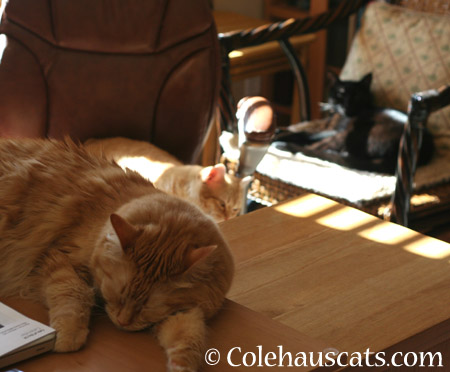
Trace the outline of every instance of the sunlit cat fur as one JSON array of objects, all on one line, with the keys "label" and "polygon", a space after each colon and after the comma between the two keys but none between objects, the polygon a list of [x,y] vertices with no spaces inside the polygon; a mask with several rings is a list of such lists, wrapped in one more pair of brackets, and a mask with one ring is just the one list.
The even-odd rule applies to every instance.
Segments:
[{"label": "sunlit cat fur", "polygon": [[75,351],[86,343],[89,319],[96,296],[100,297],[111,320],[118,327],[129,331],[140,330],[152,326],[169,359],[169,370],[180,371],[197,370],[202,359],[206,331],[204,319],[212,316],[220,307],[232,280],[233,262],[228,248],[215,222],[196,207],[182,200],[155,189],[150,182],[134,172],[124,172],[118,165],[90,154],[70,141],[59,142],[47,140],[0,140],[0,297],[21,296],[43,302],[49,309],[50,324],[57,332],[55,351]]},{"label": "sunlit cat fur", "polygon": [[214,166],[204,167],[197,165],[184,165],[173,156],[148,142],[140,141],[119,137],[104,139],[90,140],[84,145],[91,153],[103,156],[118,163],[122,168],[136,171],[149,180],[154,183],[155,187],[166,192],[180,197],[198,206],[206,213],[214,218],[218,222],[235,217],[241,210],[244,199],[244,191],[251,178],[247,177],[242,180],[227,173],[223,164],[218,164]]}]

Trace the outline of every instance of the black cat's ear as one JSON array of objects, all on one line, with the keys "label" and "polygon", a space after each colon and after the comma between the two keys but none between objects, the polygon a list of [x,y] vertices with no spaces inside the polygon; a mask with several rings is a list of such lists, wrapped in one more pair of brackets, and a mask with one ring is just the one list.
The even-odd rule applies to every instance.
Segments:
[{"label": "black cat's ear", "polygon": [[328,70],[327,73],[327,81],[329,85],[330,86],[334,85],[336,82],[340,81],[338,74],[331,70]]},{"label": "black cat's ear", "polygon": [[365,75],[361,80],[362,83],[367,86],[370,87],[372,81],[372,77],[373,77],[372,73],[369,73]]},{"label": "black cat's ear", "polygon": [[110,217],[110,220],[119,240],[123,251],[126,252],[134,243],[136,239],[139,234],[139,230],[134,226],[129,223],[119,215],[113,213]]}]

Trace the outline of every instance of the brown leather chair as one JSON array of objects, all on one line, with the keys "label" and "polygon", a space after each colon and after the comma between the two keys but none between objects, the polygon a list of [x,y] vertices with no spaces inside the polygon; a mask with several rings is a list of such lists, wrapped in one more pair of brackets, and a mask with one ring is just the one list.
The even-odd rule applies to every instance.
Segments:
[{"label": "brown leather chair", "polygon": [[42,137],[61,138],[67,135],[77,140],[118,136],[149,141],[173,154],[183,162],[192,163],[198,160],[216,106],[220,77],[220,62],[216,29],[208,0],[126,0],[93,1],[89,0],[66,1],[62,0],[8,0],[0,26],[0,33],[6,35],[7,44],[0,61],[0,137]]}]

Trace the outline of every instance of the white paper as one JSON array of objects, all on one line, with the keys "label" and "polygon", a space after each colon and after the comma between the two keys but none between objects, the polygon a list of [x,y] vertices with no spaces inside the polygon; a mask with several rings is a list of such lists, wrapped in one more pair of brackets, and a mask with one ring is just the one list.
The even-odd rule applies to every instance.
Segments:
[{"label": "white paper", "polygon": [[0,357],[13,351],[21,348],[43,337],[55,332],[55,330],[41,323],[31,319],[5,305],[0,302]]}]

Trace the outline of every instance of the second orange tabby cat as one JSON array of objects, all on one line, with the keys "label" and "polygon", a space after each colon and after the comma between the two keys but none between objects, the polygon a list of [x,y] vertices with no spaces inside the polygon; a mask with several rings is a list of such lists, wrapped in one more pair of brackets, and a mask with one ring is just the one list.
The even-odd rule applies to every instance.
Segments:
[{"label": "second orange tabby cat", "polygon": [[159,189],[182,198],[196,205],[218,222],[229,219],[238,215],[244,201],[244,191],[250,180],[249,176],[243,179],[227,174],[224,164],[218,164],[214,166],[204,167],[197,165],[184,165],[173,156],[166,152],[147,142],[128,139],[121,137],[91,140],[84,144],[90,153],[103,156],[116,162],[124,169],[128,168],[137,172],[149,180]]}]

